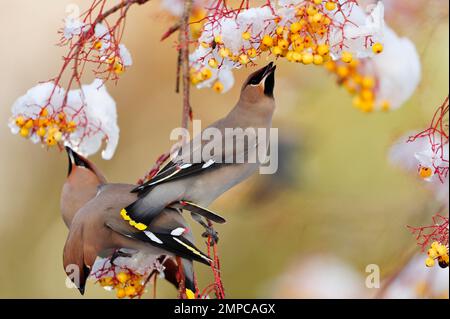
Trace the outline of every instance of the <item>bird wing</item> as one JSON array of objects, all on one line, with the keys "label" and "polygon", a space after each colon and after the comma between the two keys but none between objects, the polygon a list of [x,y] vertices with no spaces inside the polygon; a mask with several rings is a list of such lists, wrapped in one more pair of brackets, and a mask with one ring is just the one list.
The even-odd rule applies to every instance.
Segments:
[{"label": "bird wing", "polygon": [[197,248],[192,242],[193,237],[180,213],[173,209],[164,209],[145,230],[141,231],[131,226],[119,217],[118,214],[111,214],[105,222],[106,226],[112,230],[126,237],[147,243],[180,257],[200,262],[210,266],[211,259]]},{"label": "bird wing", "polygon": [[[210,146],[211,151],[207,154],[203,154],[204,148],[208,146],[208,142],[202,139],[198,136],[180,149],[188,150],[184,152],[180,151],[179,155],[169,162],[149,181],[133,189],[132,192],[138,193],[139,197],[145,197],[153,187],[159,184],[198,174],[238,162],[238,158],[242,162],[252,154],[256,154],[258,144],[257,135],[250,131],[245,135],[236,135],[236,132],[229,130],[217,128],[222,135],[222,139],[218,142],[213,140]],[[195,154],[200,154],[200,162],[194,162],[195,158]],[[231,148],[224,146],[232,140]],[[225,125],[219,121],[216,125],[220,127]],[[216,149],[214,146],[218,147],[220,151],[216,153]]]},{"label": "bird wing", "polygon": [[187,201],[180,201],[170,205],[171,208],[184,209],[189,211],[193,213],[199,214],[207,219],[217,223],[225,223],[226,221],[223,217],[209,210],[194,203]]}]

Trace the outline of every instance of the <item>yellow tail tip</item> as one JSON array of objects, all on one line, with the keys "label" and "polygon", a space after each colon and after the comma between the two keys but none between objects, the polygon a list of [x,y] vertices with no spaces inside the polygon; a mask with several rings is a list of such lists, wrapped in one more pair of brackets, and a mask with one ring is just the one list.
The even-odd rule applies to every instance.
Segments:
[{"label": "yellow tail tip", "polygon": [[185,291],[187,299],[196,299],[195,293],[191,290],[190,289],[186,289],[186,291]]}]

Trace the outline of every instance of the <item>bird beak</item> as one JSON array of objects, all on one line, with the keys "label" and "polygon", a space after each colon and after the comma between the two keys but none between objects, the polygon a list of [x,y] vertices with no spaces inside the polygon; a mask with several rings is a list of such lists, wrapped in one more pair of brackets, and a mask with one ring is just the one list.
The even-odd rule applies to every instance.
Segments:
[{"label": "bird beak", "polygon": [[264,93],[266,96],[273,97],[273,93],[275,82],[274,74],[277,67],[271,61],[269,64],[253,73],[249,78],[247,85],[254,85],[252,86],[262,85],[264,89]]},{"label": "bird beak", "polygon": [[71,147],[66,146],[65,148],[68,155],[69,164],[68,169],[68,175],[70,175],[73,169],[73,166],[80,166],[84,167],[89,168],[89,164],[85,159],[70,148]]}]

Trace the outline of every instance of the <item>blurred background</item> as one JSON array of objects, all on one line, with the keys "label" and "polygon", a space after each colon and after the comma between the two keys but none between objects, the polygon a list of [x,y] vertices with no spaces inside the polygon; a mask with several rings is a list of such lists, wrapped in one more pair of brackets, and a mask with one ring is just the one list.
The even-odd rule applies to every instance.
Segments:
[{"label": "blurred background", "polygon": [[[219,249],[224,283],[227,297],[373,297],[377,289],[365,289],[366,265],[378,264],[383,279],[404,268],[412,251],[420,252],[406,226],[428,224],[439,206],[420,180],[388,164],[387,153],[390,145],[407,131],[426,127],[435,109],[449,92],[449,26],[447,1],[396,1],[386,4],[386,20],[397,33],[412,39],[421,57],[423,74],[420,86],[413,96],[401,109],[388,113],[363,114],[351,107],[351,97],[321,68],[278,63],[276,90],[277,108],[274,121],[280,136],[280,171],[274,176],[256,176],[228,192],[214,203],[212,208],[226,217],[228,222],[217,227],[220,237]],[[64,49],[55,46],[59,38],[57,31],[63,24],[66,6],[72,2],[85,9],[90,1],[44,0],[0,1],[0,60],[2,64],[0,82],[0,250],[0,298],[81,298],[76,289],[66,289],[61,253],[68,232],[59,214],[59,196],[67,171],[66,155],[53,149],[49,151],[11,134],[7,124],[12,103],[38,82],[52,78],[59,70]],[[174,93],[176,56],[173,39],[159,42],[160,35],[172,24],[170,18],[160,11],[160,2],[156,1],[130,9],[124,40],[133,55],[134,64],[121,78],[118,84],[108,83],[108,90],[117,102],[121,132],[119,145],[113,160],[103,161],[99,155],[92,157],[110,181],[133,183],[151,167],[158,156],[170,148],[169,133],[181,120],[181,96]],[[415,265],[413,260],[409,265],[414,275],[406,281],[410,285],[391,292],[388,297],[448,297],[448,272],[437,267],[425,270],[423,254]],[[192,103],[195,117],[209,124],[229,110],[238,97],[240,84],[250,70],[236,71],[237,84],[229,93],[219,95],[209,90],[193,90]],[[114,298],[115,294],[89,283],[85,297],[90,298]],[[200,288],[211,282],[210,268],[197,265]],[[177,293],[171,286],[159,280],[158,297],[174,298]],[[430,277],[444,285],[436,292],[423,294]],[[204,247],[199,237],[198,247]]]}]

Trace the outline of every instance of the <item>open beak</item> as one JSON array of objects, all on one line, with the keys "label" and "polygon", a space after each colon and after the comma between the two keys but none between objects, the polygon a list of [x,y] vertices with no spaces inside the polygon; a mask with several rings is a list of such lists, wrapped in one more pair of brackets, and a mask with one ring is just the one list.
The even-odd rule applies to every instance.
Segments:
[{"label": "open beak", "polygon": [[269,64],[257,71],[253,73],[248,81],[247,85],[259,85],[263,84],[264,88],[264,93],[266,96],[273,97],[273,93],[275,82],[275,78],[274,76],[276,68],[276,64],[275,66],[272,61]]}]

